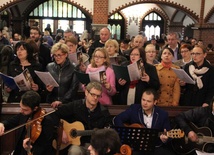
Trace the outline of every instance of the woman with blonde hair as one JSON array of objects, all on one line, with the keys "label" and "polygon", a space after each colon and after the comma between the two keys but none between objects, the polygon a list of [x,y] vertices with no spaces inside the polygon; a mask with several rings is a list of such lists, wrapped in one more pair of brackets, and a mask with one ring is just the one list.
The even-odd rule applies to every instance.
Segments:
[{"label": "woman with blonde hair", "polygon": [[110,39],[106,41],[105,45],[105,49],[107,50],[111,63],[112,64],[119,64],[119,65],[123,62],[128,60],[124,57],[125,56],[119,55],[119,46],[118,42],[114,39]]},{"label": "woman with blonde hair", "polygon": [[108,54],[105,48],[96,48],[94,52],[93,53],[92,57],[91,62],[88,66],[86,70],[86,73],[92,73],[101,71],[105,71],[106,73],[106,79],[102,84],[103,89],[102,96],[101,98],[100,96],[99,102],[104,105],[112,105],[112,96],[116,94],[115,77],[114,71],[108,66],[110,66],[110,62]]},{"label": "woman with blonde hair", "polygon": [[47,97],[47,102],[51,103],[51,107],[56,107],[63,103],[64,104],[71,101],[75,98],[78,88],[79,81],[78,81],[74,72],[75,68],[70,61],[69,62],[68,55],[69,49],[67,45],[63,43],[56,43],[52,48],[51,52],[54,58],[54,62],[50,63],[47,65],[47,69],[59,85],[59,87],[55,87],[51,85],[47,85],[46,88],[47,89],[49,93]]}]

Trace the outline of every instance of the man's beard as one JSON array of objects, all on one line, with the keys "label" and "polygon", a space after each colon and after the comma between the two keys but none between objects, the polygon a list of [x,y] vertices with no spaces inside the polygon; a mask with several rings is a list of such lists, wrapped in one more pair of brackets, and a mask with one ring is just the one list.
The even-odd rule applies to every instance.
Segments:
[{"label": "man's beard", "polygon": [[34,42],[35,41],[37,44],[39,40],[39,39],[40,38],[35,38]]}]

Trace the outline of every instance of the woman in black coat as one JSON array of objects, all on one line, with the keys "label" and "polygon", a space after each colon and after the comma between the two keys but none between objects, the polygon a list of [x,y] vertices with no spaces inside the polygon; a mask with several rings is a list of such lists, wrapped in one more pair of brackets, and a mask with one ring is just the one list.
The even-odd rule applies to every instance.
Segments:
[{"label": "woman in black coat", "polygon": [[[121,64],[122,66],[126,66],[130,64],[135,62],[141,58],[142,60],[143,66],[145,70],[144,74],[143,75],[140,80],[136,80],[134,81],[128,82],[123,79],[119,79],[118,81],[118,85],[117,89],[119,92],[119,100],[120,104],[130,105],[131,104],[135,103],[140,104],[141,102],[141,97],[144,90],[148,88],[152,88],[156,90],[158,90],[160,86],[159,80],[156,69],[154,66],[147,63],[146,64],[145,52],[142,48],[138,48],[136,47],[132,49],[130,53],[130,61],[127,61]],[[131,95],[129,97],[129,94],[130,90],[134,90],[134,98],[130,100],[133,100],[133,102],[129,102],[128,99]]]},{"label": "woman in black coat", "polygon": [[[34,57],[33,54],[33,49],[31,45],[25,42],[18,42],[15,47],[15,55],[16,53],[17,57],[15,57],[14,61],[11,62],[8,71],[8,75],[14,77],[20,74],[26,69],[28,69],[33,80],[33,82],[31,82],[31,89],[35,91],[40,92],[42,82],[41,84],[41,82],[35,73],[34,70],[41,71],[42,69],[42,65],[39,63],[37,61]],[[21,91],[17,88],[18,89],[12,89],[7,86],[5,88],[6,90],[9,94],[8,101],[6,101],[10,103],[13,102],[20,102],[21,97],[24,93],[26,91]]]},{"label": "woman in black coat", "polygon": [[54,87],[51,85],[47,85],[46,88],[47,89],[49,93],[47,97],[47,102],[52,104],[52,107],[56,107],[61,104],[63,103],[63,104],[71,101],[74,100],[75,96],[76,96],[79,84],[79,82],[74,72],[75,68],[75,66],[69,61],[68,56],[69,49],[67,45],[62,43],[56,43],[52,48],[51,52],[52,52],[54,58],[54,62],[50,63],[47,65],[47,69],[59,85],[59,87]]},{"label": "woman in black coat", "polygon": [[214,95],[214,81],[213,83],[214,75],[214,67],[205,59],[206,55],[206,49],[200,46],[195,46],[192,51],[191,53],[192,57],[192,62],[186,65],[184,69],[189,76],[195,81],[195,84],[191,84],[185,83],[181,81],[180,84],[184,87],[184,91],[183,96],[182,105],[189,106],[207,106]]}]

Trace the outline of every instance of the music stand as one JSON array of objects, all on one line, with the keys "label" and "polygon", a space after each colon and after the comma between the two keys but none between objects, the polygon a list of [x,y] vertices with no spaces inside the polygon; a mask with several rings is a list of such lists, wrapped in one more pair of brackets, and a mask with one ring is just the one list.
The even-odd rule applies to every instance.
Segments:
[{"label": "music stand", "polygon": [[158,139],[158,130],[154,129],[142,128],[124,127],[115,127],[117,126],[113,127],[118,133],[122,144],[128,144],[133,150],[134,151],[151,152],[153,152],[155,148],[155,145]]}]

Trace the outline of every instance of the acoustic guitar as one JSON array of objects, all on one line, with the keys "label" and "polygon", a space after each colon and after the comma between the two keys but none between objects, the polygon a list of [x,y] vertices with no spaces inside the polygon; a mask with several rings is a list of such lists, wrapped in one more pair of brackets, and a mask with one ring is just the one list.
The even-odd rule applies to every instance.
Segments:
[{"label": "acoustic guitar", "polygon": [[[67,121],[63,120],[61,120],[63,124],[63,128],[65,132],[68,136],[69,142],[65,144],[63,143],[61,143],[60,148],[57,149],[61,150],[72,144],[75,145],[80,145],[81,142],[80,141],[81,136],[87,136],[91,135],[94,131],[95,130],[84,130],[84,126],[81,122],[77,121],[72,123],[68,123]],[[55,139],[52,144],[52,146],[56,149],[57,147],[57,143]]]},{"label": "acoustic guitar", "polygon": [[190,122],[190,126],[192,129],[197,135],[199,139],[199,141],[197,142],[193,142],[189,140],[186,136],[180,139],[173,139],[172,144],[173,149],[180,154],[188,154],[195,150],[201,151],[203,152],[207,152],[207,148],[214,144],[214,138],[212,134],[212,132],[208,127],[204,127],[198,128],[195,124],[191,123]]}]

